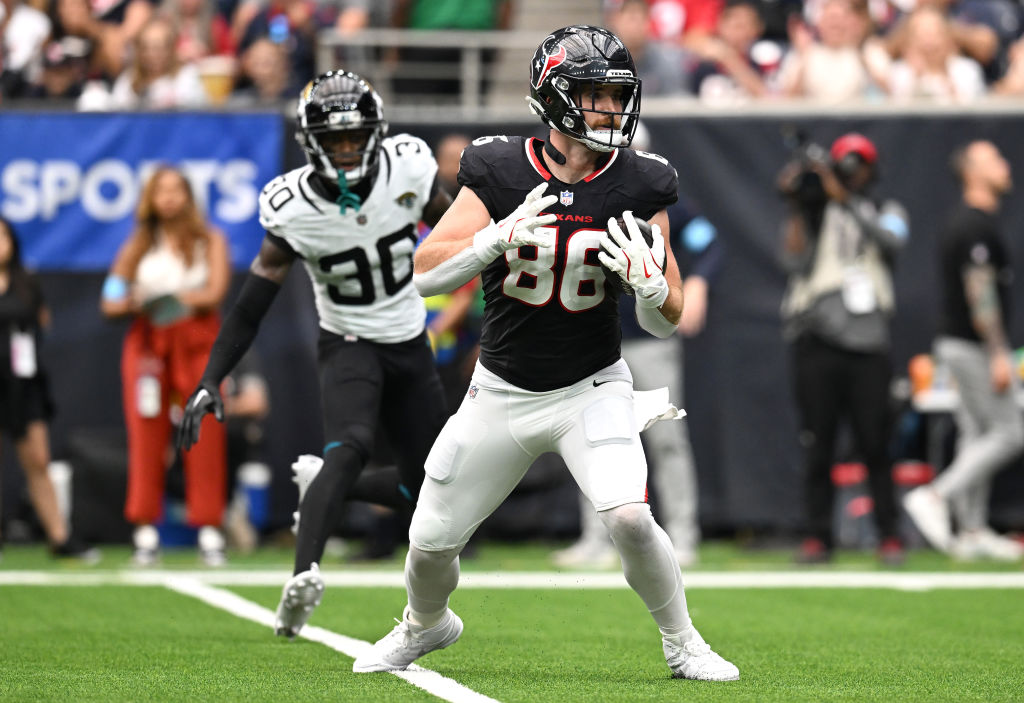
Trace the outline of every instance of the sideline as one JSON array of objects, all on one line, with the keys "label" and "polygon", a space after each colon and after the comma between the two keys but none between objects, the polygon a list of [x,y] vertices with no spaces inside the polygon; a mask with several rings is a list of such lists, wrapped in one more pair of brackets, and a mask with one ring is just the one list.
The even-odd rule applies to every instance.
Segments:
[{"label": "sideline", "polygon": [[[168,575],[163,582],[168,589],[192,597],[237,616],[271,628],[274,623],[274,613],[263,607],[231,592],[205,584],[193,578],[172,575]],[[388,672],[444,700],[454,703],[500,703],[494,699],[479,693],[433,671],[413,664],[407,671]],[[299,636],[324,645],[354,659],[371,646],[371,643],[342,635],[319,627],[306,625],[301,631]],[[370,677],[377,674],[353,674]]]},{"label": "sideline", "polygon": [[[684,572],[684,585],[689,588],[883,588],[909,591],[924,591],[936,589],[1024,589],[1024,572],[916,572],[792,571]],[[283,569],[255,570],[130,570],[113,571],[92,570],[76,572],[60,571],[5,571],[0,568],[0,585],[73,586],[123,585],[162,586],[172,579],[191,581],[212,586],[280,586],[290,577],[290,571]],[[628,587],[621,572],[462,572],[458,588],[531,589],[559,588],[624,589]],[[361,587],[405,587],[403,574],[400,570],[332,571],[321,572],[327,586]]]}]

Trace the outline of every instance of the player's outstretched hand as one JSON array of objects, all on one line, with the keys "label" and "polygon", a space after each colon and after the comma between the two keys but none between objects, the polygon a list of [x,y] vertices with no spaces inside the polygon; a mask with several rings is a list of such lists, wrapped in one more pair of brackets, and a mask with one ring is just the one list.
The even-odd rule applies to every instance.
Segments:
[{"label": "player's outstretched hand", "polygon": [[558,200],[556,195],[541,196],[548,184],[545,182],[540,184],[529,193],[521,204],[511,213],[497,224],[492,223],[475,234],[473,246],[478,256],[482,261],[489,262],[506,251],[524,246],[550,247],[554,245],[554,232],[543,228],[557,220],[553,213],[542,215],[538,214]]},{"label": "player's outstretched hand", "polygon": [[669,288],[663,273],[663,269],[666,259],[665,244],[658,225],[644,224],[644,230],[649,229],[650,245],[645,239],[645,233],[631,211],[623,212],[622,219],[626,228],[625,233],[615,218],[609,219],[607,231],[601,238],[602,250],[597,256],[604,266],[617,274],[636,291],[638,304],[647,307],[659,307],[668,296]]},{"label": "player's outstretched hand", "polygon": [[223,401],[218,386],[207,381],[202,381],[185,405],[184,414],[177,438],[177,446],[182,449],[188,450],[199,441],[200,428],[203,417],[209,412],[213,412],[215,417],[219,421],[223,421],[224,415]]}]

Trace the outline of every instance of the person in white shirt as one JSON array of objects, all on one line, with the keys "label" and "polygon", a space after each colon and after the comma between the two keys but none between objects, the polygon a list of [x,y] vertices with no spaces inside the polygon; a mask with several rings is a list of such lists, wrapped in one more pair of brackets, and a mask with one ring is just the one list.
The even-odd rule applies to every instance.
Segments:
[{"label": "person in white shirt", "polygon": [[207,103],[207,96],[202,84],[198,69],[192,64],[181,64],[175,54],[176,32],[172,24],[166,19],[157,17],[149,21],[140,32],[134,44],[135,61],[117,78],[107,95],[94,83],[88,86],[79,102],[79,110],[93,110],[172,109],[201,107]]},{"label": "person in white shirt", "polygon": [[41,70],[42,49],[51,32],[51,23],[47,15],[19,0],[0,0],[0,100],[11,97],[17,97],[38,80]]}]

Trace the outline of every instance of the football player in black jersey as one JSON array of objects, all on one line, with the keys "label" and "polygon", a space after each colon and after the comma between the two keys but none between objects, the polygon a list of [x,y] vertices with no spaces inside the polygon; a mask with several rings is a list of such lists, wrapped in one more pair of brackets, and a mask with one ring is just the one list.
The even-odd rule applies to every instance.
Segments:
[{"label": "football player in black jersey", "polygon": [[[628,150],[639,114],[641,84],[628,51],[615,35],[597,26],[571,26],[555,31],[543,41],[532,60],[529,105],[551,129],[548,141],[501,136],[480,138],[464,151],[459,175],[460,191],[455,202],[416,252],[414,282],[423,296],[449,291],[482,272],[485,306],[480,356],[468,393],[435,442],[425,465],[426,476],[412,521],[406,571],[408,602],[401,624],[355,661],[356,672],[403,670],[422,654],[454,644],[463,630],[462,620],[447,607],[459,575],[458,555],[478,525],[499,506],[542,452],[558,452],[611,534],[629,583],[643,600],[660,628],[667,661],[674,677],[721,681],[738,679],[738,669],[713,652],[694,628],[688,616],[681,575],[669,538],[654,521],[646,500],[646,463],[638,432],[659,418],[678,414],[666,399],[659,405],[641,402],[619,349],[618,286],[605,278],[606,269],[636,296],[639,325],[658,337],[674,334],[683,304],[679,272],[660,232],[668,227],[665,208],[677,198],[677,174],[662,156]],[[647,245],[635,217],[652,223],[652,243]]]},{"label": "football player in black jersey", "polygon": [[[320,602],[324,586],[317,566],[345,499],[367,500],[410,512],[422,483],[424,460],[447,415],[446,404],[425,331],[426,307],[411,283],[417,222],[436,223],[452,200],[437,184],[437,164],[425,142],[408,134],[388,136],[380,98],[366,81],[351,72],[329,71],[307,84],[298,103],[296,136],[310,163],[273,179],[259,197],[260,220],[267,233],[234,306],[224,322],[199,385],[187,402],[179,442],[187,448],[197,441],[202,417],[212,411],[219,421],[224,417],[219,385],[252,343],[260,323],[295,260],[302,260],[312,281],[320,328],[318,358],[325,444],[322,458],[304,454],[293,466],[301,492],[294,575],[285,585],[275,621],[275,633],[294,638]],[[399,471],[361,475],[372,450],[378,423],[391,443]]]}]

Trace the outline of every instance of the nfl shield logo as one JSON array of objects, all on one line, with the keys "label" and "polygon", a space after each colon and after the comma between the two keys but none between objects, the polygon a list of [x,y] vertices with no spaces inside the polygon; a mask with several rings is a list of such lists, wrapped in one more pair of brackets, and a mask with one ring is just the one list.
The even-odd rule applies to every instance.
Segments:
[{"label": "nfl shield logo", "polygon": [[476,398],[478,393],[478,387],[474,385],[470,385],[468,392],[468,396],[471,400]]},{"label": "nfl shield logo", "polygon": [[568,190],[560,192],[560,201],[563,206],[570,206],[573,202],[573,192]]}]

